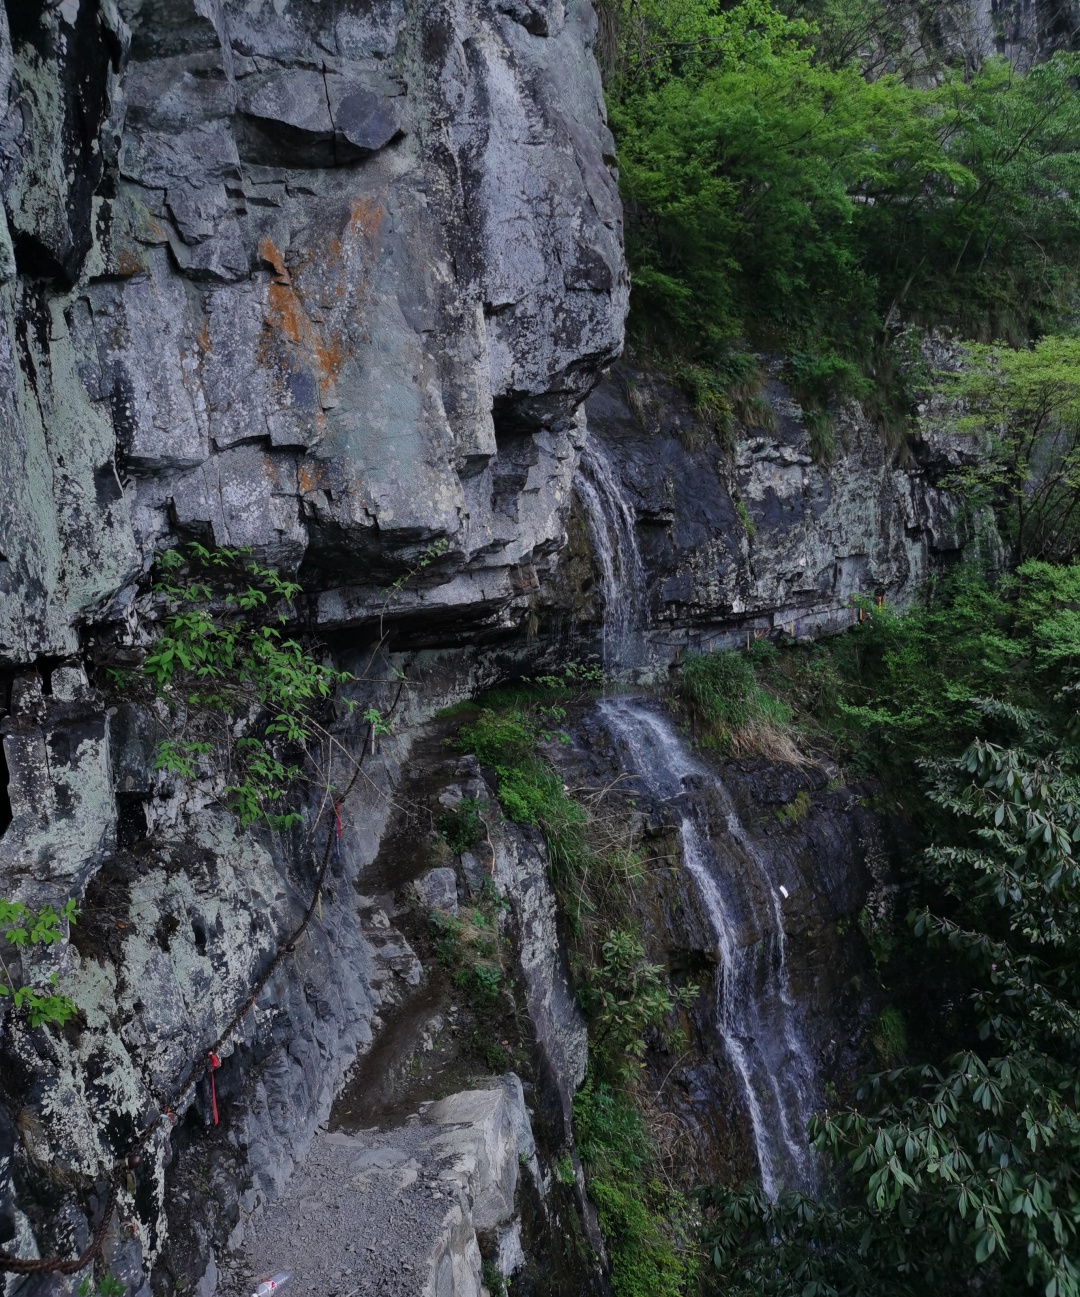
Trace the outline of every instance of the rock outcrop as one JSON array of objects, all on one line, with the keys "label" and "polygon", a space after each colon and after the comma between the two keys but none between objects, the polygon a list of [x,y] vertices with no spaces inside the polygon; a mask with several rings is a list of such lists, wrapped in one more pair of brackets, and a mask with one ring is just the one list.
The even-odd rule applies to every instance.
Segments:
[{"label": "rock outcrop", "polygon": [[482,1297],[484,1280],[481,1239],[495,1273],[508,1279],[523,1261],[517,1200],[519,1177],[537,1175],[533,1137],[519,1079],[510,1074],[501,1086],[457,1093],[437,1102],[423,1104],[404,1126],[381,1132],[319,1134],[311,1154],[280,1200],[249,1230],[236,1294],[244,1294],[246,1275],[284,1269],[300,1274],[305,1285],[383,1297]]},{"label": "rock outcrop", "polygon": [[0,378],[4,463],[20,466],[0,507],[0,661],[73,653],[86,626],[118,614],[149,552],[190,536],[245,547],[331,591],[319,611],[328,625],[357,624],[382,602],[379,590],[434,545],[441,553],[422,598],[425,615],[448,609],[464,623],[506,620],[558,546],[582,429],[578,406],[620,346],[627,292],[613,151],[592,51],[596,20],[587,0],[367,5],[79,2],[17,7],[10,23],[0,15],[0,185],[6,216],[0,224]]},{"label": "rock outcrop", "polygon": [[[681,652],[744,644],[749,636],[777,633],[800,637],[840,631],[857,619],[859,598],[904,607],[935,568],[974,552],[979,545],[993,558],[998,543],[992,519],[966,515],[948,485],[949,474],[971,458],[973,447],[924,410],[913,443],[893,450],[855,402],[836,411],[830,453],[822,454],[798,405],[777,376],[765,383],[755,428],[736,421],[723,445],[712,427],[692,410],[684,394],[653,375],[620,364],[587,401],[590,435],[589,469],[578,487],[579,526],[566,556],[562,584],[555,583],[551,618],[565,627],[568,601],[583,645],[595,646],[585,629],[601,625],[600,646],[609,665],[647,673],[665,669]],[[945,349],[931,341],[937,364],[946,363]]]},{"label": "rock outcrop", "polygon": [[[562,561],[589,395],[620,350],[628,290],[613,153],[593,51],[597,20],[587,0],[12,0],[0,8],[0,711],[0,899],[81,907],[71,940],[23,953],[23,971],[77,988],[80,1016],[61,1031],[37,1030],[9,1011],[0,1033],[0,1249],[76,1253],[88,1243],[111,1177],[119,1192],[102,1251],[107,1270],[132,1293],[182,1289],[212,1297],[225,1249],[281,1197],[304,1156],[364,1160],[362,1193],[403,1189],[406,1170],[447,1172],[453,1196],[424,1203],[424,1233],[394,1281],[462,1295],[479,1291],[481,1254],[508,1274],[525,1205],[563,1247],[563,1287],[599,1292],[599,1239],[582,1201],[580,1165],[563,1178],[533,1169],[521,1093],[459,1085],[419,1132],[334,1144],[324,1129],[348,1069],[373,1053],[429,984],[420,904],[453,915],[492,885],[516,956],[517,1014],[536,1053],[536,1138],[565,1153],[572,1093],[584,1074],[588,1044],[559,949],[558,913],[538,838],[499,824],[452,866],[429,860],[431,822],[411,823],[392,877],[374,877],[431,716],[560,645],[541,623],[601,622]],[[867,427],[854,423],[832,468],[815,465],[783,391],[771,389],[778,429],[740,438],[734,461],[679,434],[680,397],[657,389],[668,413],[652,421],[614,381],[593,395],[589,417],[626,503],[625,523],[643,558],[639,630],[663,653],[791,623],[814,629],[856,592],[906,598],[936,555],[956,552],[963,539],[925,464],[898,468]],[[241,831],[211,781],[184,782],[154,767],[166,712],[105,679],[101,644],[137,653],[148,640],[142,584],[155,552],[188,540],[242,548],[303,581],[308,620],[338,667],[365,677],[327,724],[336,751],[325,798],[292,832]],[[0,1279],[6,1297],[63,1293],[66,1279]],[[494,800],[475,762],[444,793]],[[212,1075],[207,1054],[267,970],[274,972],[228,1032]],[[394,717],[391,735],[359,720],[369,704]],[[429,1045],[442,1020],[422,1005],[417,1023]],[[585,586],[591,561],[580,544],[569,553]]]}]

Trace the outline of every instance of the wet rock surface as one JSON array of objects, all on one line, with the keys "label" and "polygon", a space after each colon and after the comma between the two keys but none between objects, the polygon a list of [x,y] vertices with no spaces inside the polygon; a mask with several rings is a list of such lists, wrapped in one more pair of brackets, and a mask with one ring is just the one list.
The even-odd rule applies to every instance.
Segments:
[{"label": "wet rock surface", "polygon": [[[743,1086],[722,1029],[725,996],[763,997],[767,1012],[753,1029],[778,1036],[757,1042],[765,1050],[778,1046],[777,1065],[792,1070],[792,1083],[804,1086],[811,1111],[820,1077],[839,1082],[865,1068],[871,1057],[864,1034],[873,1012],[860,991],[864,969],[861,947],[843,939],[843,930],[872,896],[888,890],[889,864],[881,820],[864,805],[863,791],[833,784],[826,769],[756,760],[722,761],[701,750],[691,750],[676,728],[677,720],[658,699],[617,696],[575,709],[566,726],[573,743],[551,745],[550,752],[567,782],[587,794],[603,793],[610,813],[632,819],[653,863],[635,889],[647,952],[679,983],[691,982],[701,988],[688,1015],[689,1040],[679,1053],[652,1039],[645,1060],[659,1111],[670,1115],[671,1150],[696,1181],[755,1178],[760,1170]],[[728,939],[742,955],[743,975],[735,983],[706,896],[687,864],[688,840],[679,827],[689,817],[709,847],[702,864],[733,899]],[[660,747],[633,752],[615,718],[622,709],[656,717],[676,760],[666,771]],[[776,977],[783,967],[783,993],[797,1009],[797,1029],[804,1041],[801,1058],[794,1053],[796,1034],[784,1028]],[[802,794],[804,813],[792,817],[790,807]],[[778,966],[777,937],[784,939]]]},{"label": "wet rock surface", "polygon": [[665,382],[623,365],[590,396],[587,406],[591,436],[607,470],[614,505],[601,500],[603,517],[591,520],[592,533],[631,531],[641,572],[626,591],[645,649],[623,645],[623,665],[639,665],[647,659],[667,666],[681,650],[744,644],[748,634],[785,633],[796,638],[841,630],[853,623],[855,597],[884,598],[896,606],[908,603],[934,566],[959,556],[977,540],[970,524],[959,521],[956,501],[937,484],[950,464],[962,451],[926,417],[913,459],[903,464],[855,404],[837,412],[836,451],[827,463],[815,457],[801,410],[778,378],[768,382],[762,395],[772,427],[754,430],[735,423],[732,450],[727,450],[691,410],[685,396]]}]

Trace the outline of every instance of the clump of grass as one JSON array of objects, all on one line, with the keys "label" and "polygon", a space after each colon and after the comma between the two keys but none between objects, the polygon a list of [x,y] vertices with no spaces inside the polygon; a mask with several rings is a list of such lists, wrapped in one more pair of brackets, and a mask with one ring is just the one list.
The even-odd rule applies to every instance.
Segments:
[{"label": "clump of grass", "polygon": [[753,541],[755,537],[755,526],[744,501],[740,499],[735,499],[735,509],[740,521],[743,526],[749,540]]},{"label": "clump of grass", "polygon": [[477,907],[458,916],[438,911],[432,911],[431,921],[436,937],[436,956],[443,965],[452,969],[455,983],[488,999],[496,998],[503,971],[503,941],[499,934],[495,918]]},{"label": "clump of grass", "polygon": [[803,422],[807,431],[811,455],[816,464],[824,466],[832,461],[836,453],[836,432],[833,414],[829,410],[811,407],[803,410]]},{"label": "clump of grass", "polygon": [[693,656],[685,662],[679,685],[680,694],[691,710],[700,743],[727,755],[760,755],[792,764],[802,764],[804,760],[795,743],[790,708],[758,683],[753,664],[747,657],[729,649]]},{"label": "clump of grass", "polygon": [[812,808],[812,803],[809,793],[805,790],[800,790],[792,801],[786,804],[776,812],[777,818],[783,823],[797,824],[804,820]]},{"label": "clump of grass", "polygon": [[886,1007],[880,1013],[877,1024],[871,1034],[871,1042],[882,1067],[889,1068],[897,1066],[907,1054],[907,1036],[905,1023],[901,1012],[893,1007]]},{"label": "clump of grass", "polygon": [[537,744],[551,732],[546,729],[546,720],[518,706],[502,711],[484,708],[472,724],[463,728],[459,740],[460,746],[494,768],[498,778],[499,800],[507,817],[513,821],[538,827],[544,837],[555,875],[573,875],[580,872],[591,856],[586,836],[587,813],[566,791],[560,778],[537,753]]}]

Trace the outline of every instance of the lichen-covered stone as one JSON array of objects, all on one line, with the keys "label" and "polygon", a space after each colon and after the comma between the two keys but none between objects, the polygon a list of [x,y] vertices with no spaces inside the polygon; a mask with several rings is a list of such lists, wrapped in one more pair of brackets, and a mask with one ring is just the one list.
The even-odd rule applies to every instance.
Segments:
[{"label": "lichen-covered stone", "polygon": [[520,8],[479,0],[405,8],[383,0],[362,17],[314,5],[179,5],[128,0],[98,22],[89,3],[56,5],[0,30],[0,90],[13,105],[0,139],[0,187],[14,241],[11,268],[1,238],[0,365],[4,461],[27,467],[0,507],[0,662],[74,651],[77,628],[108,610],[153,549],[193,536],[246,547],[337,592],[324,615],[335,626],[382,598],[383,587],[436,541],[445,552],[426,580],[425,604],[468,627],[501,608],[500,625],[526,616],[530,581],[520,576],[560,546],[580,437],[577,407],[620,346],[627,297],[619,202],[592,43],[597,21],[587,0]]}]

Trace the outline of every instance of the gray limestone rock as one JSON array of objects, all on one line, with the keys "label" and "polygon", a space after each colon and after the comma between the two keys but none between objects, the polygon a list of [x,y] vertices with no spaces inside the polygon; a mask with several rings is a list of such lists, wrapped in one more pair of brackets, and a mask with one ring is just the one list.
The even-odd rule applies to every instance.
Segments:
[{"label": "gray limestone rock", "polygon": [[458,911],[457,881],[455,871],[451,868],[443,867],[431,870],[417,879],[413,885],[420,904],[424,907],[450,913],[456,915]]},{"label": "gray limestone rock", "polygon": [[530,592],[561,542],[582,428],[576,410],[620,345],[627,297],[619,202],[593,49],[596,20],[589,0],[544,0],[507,6],[484,0],[405,7],[382,0],[353,15],[306,0],[286,6],[127,0],[91,33],[76,3],[48,7],[0,34],[0,93],[13,105],[0,136],[0,366],[4,462],[26,464],[26,475],[0,505],[0,663],[73,651],[78,627],[123,605],[151,550],[194,536],[253,549],[328,591],[319,613],[328,626],[366,623],[388,584],[437,542],[443,552],[424,580],[423,609],[469,631],[492,623],[509,629],[528,616]]}]

